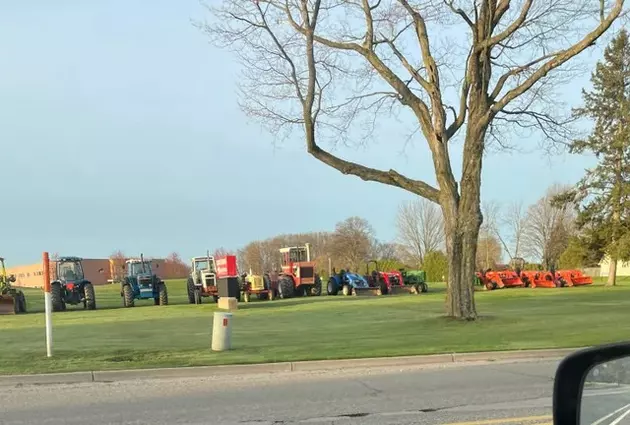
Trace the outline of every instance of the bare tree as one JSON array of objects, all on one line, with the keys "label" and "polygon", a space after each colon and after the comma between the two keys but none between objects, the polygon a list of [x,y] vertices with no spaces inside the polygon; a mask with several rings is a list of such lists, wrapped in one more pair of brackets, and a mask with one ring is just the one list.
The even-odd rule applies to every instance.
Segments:
[{"label": "bare tree", "polygon": [[[434,1],[396,0],[222,0],[218,6],[211,9],[215,20],[202,26],[219,46],[230,46],[242,61],[241,106],[245,112],[267,124],[276,135],[286,135],[294,128],[302,129],[308,154],[344,174],[397,187],[439,204],[444,215],[449,271],[447,298],[447,315],[471,320],[476,318],[473,287],[477,241],[481,222],[480,197],[482,160],[489,141],[504,145],[507,132],[501,133],[501,123],[520,130],[540,131],[544,138],[559,142],[569,136],[552,86],[576,72],[567,63],[594,43],[609,29],[623,11],[624,0],[452,0]],[[376,169],[341,157],[324,148],[326,141],[348,141],[351,134],[362,141],[369,136],[379,117],[404,111],[424,138],[433,158],[436,185],[389,170]],[[459,180],[453,169],[451,150],[461,146],[462,165]],[[452,143],[459,135],[464,141],[460,144]]]},{"label": "bare tree", "polygon": [[351,217],[337,224],[333,236],[331,254],[341,263],[343,268],[357,271],[369,260],[374,251],[375,242],[374,231],[370,224],[365,219],[358,217]]},{"label": "bare tree", "polygon": [[408,256],[417,264],[421,264],[426,253],[432,251],[442,250],[445,244],[443,218],[439,206],[425,199],[420,198],[412,201],[404,202],[399,206],[396,223],[398,232],[398,239],[401,245],[405,246]]},{"label": "bare tree", "polygon": [[525,226],[524,214],[522,201],[517,201],[510,203],[500,218],[500,222],[503,228],[507,230],[508,237],[504,238],[499,235],[498,236],[504,248],[510,257],[511,258],[520,258],[522,246],[523,237]]},{"label": "bare tree", "polygon": [[125,277],[125,271],[124,269],[127,258],[125,254],[121,250],[117,250],[110,255],[109,259],[110,267],[109,271],[113,282],[122,282]]},{"label": "bare tree", "polygon": [[574,208],[570,205],[555,206],[552,202],[555,197],[566,192],[571,187],[555,184],[548,189],[544,196],[540,198],[537,202],[529,207],[524,219],[523,236],[523,248],[525,253],[536,260],[542,261],[547,268],[555,265],[568,243],[574,218]]},{"label": "bare tree", "polygon": [[501,249],[501,245],[497,237],[491,234],[486,236],[480,236],[478,241],[477,256],[477,268],[481,270],[486,270],[490,268],[494,268],[501,260],[502,253]]}]

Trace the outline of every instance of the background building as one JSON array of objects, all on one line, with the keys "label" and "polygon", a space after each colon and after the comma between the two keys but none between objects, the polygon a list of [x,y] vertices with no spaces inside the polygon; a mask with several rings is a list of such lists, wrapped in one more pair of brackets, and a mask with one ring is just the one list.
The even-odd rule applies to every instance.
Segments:
[{"label": "background building", "polygon": [[[112,270],[110,266],[110,262],[109,258],[97,259],[84,258],[82,263],[86,279],[90,281],[95,285],[102,285],[112,283]],[[41,262],[36,264],[24,265],[7,268],[7,273],[15,275],[16,279],[15,286],[28,287],[43,287],[43,266]],[[165,259],[152,259],[152,268],[155,273],[163,279],[183,278],[182,273],[176,273],[172,267],[165,266]],[[55,268],[54,261],[51,261],[51,279],[55,279],[54,270]]]}]

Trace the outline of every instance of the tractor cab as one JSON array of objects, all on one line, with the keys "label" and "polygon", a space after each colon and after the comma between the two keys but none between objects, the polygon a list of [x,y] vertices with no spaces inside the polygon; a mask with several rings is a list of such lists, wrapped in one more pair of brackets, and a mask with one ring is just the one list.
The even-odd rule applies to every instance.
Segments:
[{"label": "tractor cab", "polygon": [[282,248],[279,250],[281,254],[281,265],[283,273],[294,277],[298,286],[302,284],[314,284],[314,263],[311,262],[310,257],[310,245],[305,243],[305,246],[297,247],[290,247]]},{"label": "tractor cab", "polygon": [[145,260],[142,254],[140,259],[130,259],[126,261],[125,268],[127,272],[127,283],[129,283],[135,296],[141,299],[150,298],[154,298],[155,286],[158,282],[158,280],[154,278],[152,270],[152,262]]},{"label": "tractor cab", "polygon": [[72,290],[75,284],[81,282],[85,279],[84,272],[82,265],[82,259],[77,257],[63,257],[56,261],[56,272],[57,280],[61,282],[68,290]]},{"label": "tractor cab", "polygon": [[208,255],[200,257],[193,257],[191,264],[191,275],[194,285],[198,287],[202,286],[207,291],[209,287],[216,287],[217,283],[216,269],[216,265],[214,257]]}]

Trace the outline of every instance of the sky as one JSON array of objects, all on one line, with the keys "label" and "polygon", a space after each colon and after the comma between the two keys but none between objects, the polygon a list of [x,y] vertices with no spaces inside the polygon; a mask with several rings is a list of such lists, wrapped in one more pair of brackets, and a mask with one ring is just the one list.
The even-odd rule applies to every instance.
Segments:
[{"label": "sky", "polygon": [[[160,257],[177,250],[185,259],[219,247],[237,249],[252,240],[263,239],[281,233],[333,230],[336,223],[356,214],[370,221],[379,239],[387,241],[396,238],[395,218],[399,203],[414,197],[403,190],[346,176],[308,156],[299,136],[280,145],[238,108],[236,91],[239,66],[232,54],[209,45],[207,37],[191,24],[191,20],[203,20],[208,12],[195,0],[145,2],[114,0],[104,2],[54,1],[9,2],[1,1],[0,26],[0,154],[3,167],[2,189],[5,204],[1,216],[0,254],[12,265],[38,262],[43,251],[90,258],[109,256],[114,250]],[[565,154],[549,159],[530,140],[529,154],[506,152],[489,155],[484,162],[482,197],[489,200],[535,202],[552,182],[575,183],[593,160]],[[392,120],[390,137],[363,148],[339,147],[334,153],[381,169],[392,169],[433,183],[433,169],[426,143],[420,139],[405,145]],[[561,91],[562,100],[574,106],[580,103],[579,88],[588,83],[587,76]],[[580,59],[593,64],[602,52],[597,50]]]}]

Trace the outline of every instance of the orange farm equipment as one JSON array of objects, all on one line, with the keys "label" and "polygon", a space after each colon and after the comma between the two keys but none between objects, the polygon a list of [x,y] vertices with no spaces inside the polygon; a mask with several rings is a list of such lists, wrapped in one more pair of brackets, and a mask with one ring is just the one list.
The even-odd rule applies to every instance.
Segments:
[{"label": "orange farm equipment", "polygon": [[525,287],[536,288],[536,287],[549,288],[554,288],[560,286],[560,284],[557,279],[555,279],[551,272],[537,271],[521,271],[521,278],[525,285]]},{"label": "orange farm equipment", "polygon": [[[278,294],[280,298],[290,298],[294,296],[317,296],[321,295],[321,278],[315,271],[316,263],[311,261],[310,254],[310,244],[306,243],[305,246],[280,248],[282,270],[277,279]],[[272,278],[272,282],[276,280]]]},{"label": "orange farm equipment", "polygon": [[593,284],[593,280],[591,276],[585,275],[582,271],[578,270],[560,270],[556,273],[567,283],[567,286],[581,286]]},{"label": "orange farm equipment", "polygon": [[487,271],[483,273],[477,272],[477,276],[486,290],[490,290],[524,286],[523,282],[515,271],[507,270],[501,271]]}]

